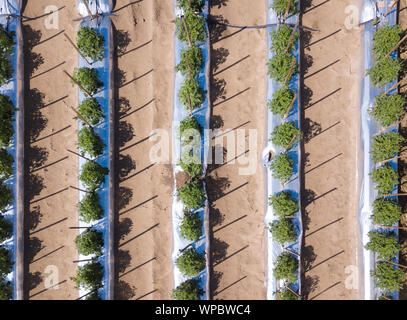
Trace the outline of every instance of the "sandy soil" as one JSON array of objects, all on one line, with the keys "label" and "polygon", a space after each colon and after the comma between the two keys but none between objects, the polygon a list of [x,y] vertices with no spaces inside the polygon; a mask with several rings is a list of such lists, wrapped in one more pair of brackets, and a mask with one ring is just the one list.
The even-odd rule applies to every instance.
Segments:
[{"label": "sandy soil", "polygon": [[115,41],[118,60],[116,80],[118,89],[119,113],[118,141],[119,153],[118,166],[119,176],[118,199],[116,235],[117,246],[116,261],[116,286],[115,299],[168,299],[173,288],[171,259],[172,245],[171,206],[173,186],[172,165],[152,163],[149,157],[150,148],[157,142],[148,141],[153,129],[165,129],[168,133],[168,138],[171,139],[172,109],[174,66],[173,44],[174,24],[169,21],[174,20],[172,1],[152,0],[148,1],[122,1],[117,3],[114,13],[120,15],[112,19],[115,29]]},{"label": "sandy soil", "polygon": [[344,12],[347,5],[359,5],[357,0],[345,1],[317,1],[303,1],[306,6],[303,17],[303,25],[320,30],[320,32],[304,32],[302,37],[305,48],[303,55],[304,79],[303,101],[304,115],[303,123],[304,137],[304,177],[303,204],[305,208],[304,216],[303,281],[303,292],[306,299],[356,299],[361,297],[362,290],[345,288],[345,268],[349,266],[359,266],[359,244],[357,209],[359,185],[356,180],[359,137],[360,91],[360,30],[347,30],[344,24],[346,16]]},{"label": "sandy soil", "polygon": [[[77,299],[77,292],[70,277],[75,275],[77,254],[73,241],[78,231],[69,229],[70,226],[77,226],[78,220],[76,205],[78,200],[77,191],[69,188],[70,185],[77,186],[77,157],[68,153],[66,149],[75,150],[77,123],[72,114],[62,103],[61,98],[67,96],[65,100],[69,105],[76,106],[77,96],[77,88],[72,87],[68,78],[61,72],[64,68],[70,73],[77,64],[77,54],[64,37],[63,31],[74,40],[77,23],[72,23],[72,19],[77,17],[76,9],[73,2],[69,0],[59,1],[59,29],[46,29],[45,24],[44,9],[51,3],[46,0],[28,1],[28,3],[22,15],[38,19],[23,21],[24,52],[25,56],[25,78],[26,166],[25,267],[25,299]],[[56,276],[52,282],[51,275]]]},{"label": "sandy soil", "polygon": [[[257,170],[255,174],[247,176],[239,175],[238,171],[242,155],[236,154],[237,158],[235,164],[214,165],[208,167],[207,187],[210,204],[210,218],[212,238],[211,249],[212,267],[211,295],[213,299],[244,299],[253,300],[266,298],[264,282],[265,278],[265,252],[266,248],[264,224],[264,188],[263,169],[260,163],[260,156],[265,142],[266,90],[266,56],[267,50],[266,33],[265,29],[235,29],[211,25],[211,97],[212,109],[211,128],[225,131],[237,129],[246,129],[246,150],[250,150],[247,139],[248,129],[258,129],[257,148]],[[249,0],[231,1],[211,1],[210,13],[213,19],[237,25],[260,25],[266,23],[266,14],[265,1],[253,1]],[[225,141],[225,149],[229,149]]]}]

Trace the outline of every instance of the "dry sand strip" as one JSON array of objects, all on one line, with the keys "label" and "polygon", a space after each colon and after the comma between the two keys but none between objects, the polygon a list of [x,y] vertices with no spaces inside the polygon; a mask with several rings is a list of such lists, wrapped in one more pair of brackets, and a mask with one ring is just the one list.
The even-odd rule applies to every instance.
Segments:
[{"label": "dry sand strip", "polygon": [[360,29],[347,30],[344,24],[346,19],[345,8],[349,5],[358,6],[358,0],[342,1],[303,1],[303,25],[320,30],[320,32],[302,32],[303,41],[302,60],[304,74],[304,86],[302,93],[304,140],[303,180],[305,184],[303,190],[304,222],[304,236],[302,264],[304,272],[302,282],[304,299],[357,299],[362,297],[362,289],[345,288],[346,271],[355,272],[360,262],[360,249],[359,226],[357,212],[358,197],[360,186],[356,180],[359,137],[360,93]]},{"label": "dry sand strip", "polygon": [[[267,298],[264,284],[265,276],[265,254],[266,248],[264,222],[264,185],[263,168],[260,161],[261,151],[264,146],[266,119],[266,71],[267,41],[265,29],[237,29],[215,25],[209,25],[211,35],[211,102],[212,106],[211,129],[230,130],[235,134],[237,129],[245,129],[248,137],[248,129],[257,129],[257,145],[249,146],[247,137],[245,151],[257,147],[256,173],[249,175],[239,175],[239,168],[247,167],[238,163],[248,153],[236,154],[235,164],[213,165],[208,166],[207,188],[210,208],[211,255],[212,261],[210,298],[215,299],[238,299],[259,300]],[[249,0],[231,1],[222,0],[220,1],[210,1],[210,17],[218,21],[238,25],[264,25],[266,21],[266,2]],[[231,151],[232,147],[227,145],[225,140],[225,149]]]},{"label": "dry sand strip", "polygon": [[156,142],[148,140],[155,134],[151,130],[162,129],[168,133],[168,139],[171,139],[174,71],[173,39],[174,35],[173,12],[172,1],[150,0],[148,1],[119,1],[112,12],[119,16],[113,18],[117,65],[116,74],[118,121],[117,143],[118,149],[117,169],[118,173],[117,201],[115,234],[116,238],[116,272],[115,299],[170,299],[170,293],[173,288],[171,256],[172,245],[171,209],[173,182],[171,165],[150,162],[149,151]]},{"label": "dry sand strip", "polygon": [[77,299],[77,292],[70,278],[76,274],[76,264],[72,262],[78,258],[74,242],[77,231],[68,228],[78,224],[78,215],[77,210],[78,192],[69,188],[70,185],[77,186],[78,176],[78,158],[68,153],[65,149],[76,150],[77,134],[77,121],[73,119],[73,115],[62,102],[62,97],[70,105],[76,107],[77,95],[77,88],[72,86],[68,78],[62,74],[62,68],[72,72],[77,63],[77,54],[63,36],[63,32],[67,33],[71,39],[75,39],[78,23],[72,23],[72,19],[77,18],[75,3],[70,0],[58,1],[59,25],[57,29],[47,29],[45,9],[51,3],[47,0],[27,1],[23,15],[35,19],[23,21],[25,76],[25,107],[26,139],[25,163],[26,177],[25,186],[26,190],[25,209],[25,299]]}]

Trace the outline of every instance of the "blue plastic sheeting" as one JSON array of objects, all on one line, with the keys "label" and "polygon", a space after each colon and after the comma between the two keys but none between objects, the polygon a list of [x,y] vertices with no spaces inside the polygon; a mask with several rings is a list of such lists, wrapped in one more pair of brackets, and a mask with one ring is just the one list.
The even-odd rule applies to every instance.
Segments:
[{"label": "blue plastic sheeting", "polygon": [[[89,20],[82,22],[80,26],[87,26],[96,29],[104,38],[104,43],[105,47],[104,58],[102,61],[94,62],[88,59],[92,64],[91,68],[97,70],[99,80],[103,83],[103,87],[93,96],[100,104],[105,118],[97,125],[93,127],[96,134],[100,137],[104,144],[103,155],[93,160],[103,167],[111,169],[109,166],[110,161],[109,157],[110,143],[109,131],[110,98],[110,90],[111,86],[110,79],[110,66],[109,55],[110,42],[114,40],[110,38],[111,22],[107,16],[90,21]],[[100,296],[104,299],[109,299],[109,291],[110,293],[109,282],[110,271],[109,264],[109,230],[114,227],[109,224],[109,175],[106,175],[104,182],[97,191],[104,214],[103,218],[95,223],[89,224],[79,221],[79,227],[85,227],[94,226],[95,229],[103,233],[104,245],[103,254],[97,259],[104,267],[104,275],[103,286],[99,291]],[[79,55],[78,67],[90,67]],[[78,88],[79,94],[79,104],[88,97]],[[79,156],[79,169],[81,172],[83,166],[87,161]],[[89,293],[81,288],[78,293],[80,297]],[[87,256],[79,255],[79,260],[92,258],[92,256]],[[86,188],[79,179],[79,188],[86,191]],[[86,193],[79,191],[79,200],[82,200]],[[84,126],[83,122],[79,119],[78,131]],[[80,262],[79,265],[84,265],[89,262]],[[91,158],[87,153],[86,157]],[[85,229],[80,229],[81,233]]]},{"label": "blue plastic sheeting", "polygon": [[[283,148],[275,146],[272,142],[267,140],[262,156],[263,163],[266,168],[265,172],[267,179],[266,209],[265,224],[268,229],[270,223],[278,220],[278,216],[274,215],[272,207],[268,205],[268,198],[277,193],[283,191],[287,191],[300,202],[300,177],[299,172],[301,165],[300,161],[301,157],[300,146],[297,141],[286,154],[294,160],[294,175],[291,177],[292,181],[283,186],[280,181],[272,177],[272,173],[269,167],[271,163],[266,161],[271,150],[275,156],[284,151]],[[284,288],[284,281],[279,281],[274,278],[273,271],[277,258],[284,250],[280,243],[274,241],[271,232],[267,231],[267,277],[266,281],[267,297],[268,300],[276,299],[274,292],[280,288]],[[294,92],[298,93],[298,97],[295,102],[285,122],[294,122],[298,128],[300,128],[299,117],[300,119],[299,108],[300,95],[299,88],[299,73],[293,76],[288,85]],[[292,243],[286,243],[284,247],[296,253],[300,253],[301,247],[302,232],[301,213],[301,208],[291,220],[293,222],[297,235],[297,240]],[[267,139],[276,126],[280,125],[283,121],[279,115],[273,115],[268,107],[267,118]],[[273,79],[268,79],[267,99],[271,100],[275,91],[280,88],[282,84],[277,82]],[[276,24],[278,19],[275,13],[271,8],[274,0],[268,0],[267,24]],[[267,29],[268,45],[268,59],[272,58],[275,54],[271,52],[271,43],[270,32],[278,27],[274,26]],[[300,271],[299,268],[297,281],[289,287],[301,294]],[[295,25],[299,16],[293,15],[289,15],[286,20],[285,24]],[[298,40],[293,53],[299,64],[299,44]]]},{"label": "blue plastic sheeting", "polygon": [[[372,203],[377,198],[378,194],[374,187],[370,174],[376,167],[370,156],[370,151],[372,136],[380,131],[381,127],[370,115],[368,110],[372,108],[374,104],[375,97],[387,91],[395,82],[386,84],[382,89],[376,87],[370,82],[370,77],[366,75],[363,77],[361,111],[361,145],[363,152],[363,165],[362,184],[359,205],[359,216],[362,238],[362,262],[364,282],[364,296],[365,300],[373,300],[382,293],[379,289],[375,288],[374,281],[370,274],[371,270],[374,270],[376,265],[375,256],[371,251],[365,249],[364,247],[369,241],[368,232],[376,230],[389,232],[389,229],[375,228],[370,219],[373,212]],[[376,26],[373,26],[373,21],[367,22],[373,18],[380,17],[380,27],[387,25],[394,26],[396,22],[396,7],[386,17],[382,17],[391,5],[391,1],[379,1],[385,4],[383,7],[378,7],[379,12],[376,14],[375,4],[375,0],[365,0],[360,23],[365,23],[364,32],[364,75],[375,63],[372,53],[373,41],[373,36],[376,31]],[[397,159],[386,163],[397,169]],[[397,132],[397,126],[385,132]],[[394,299],[398,299],[398,291],[392,295]],[[390,93],[396,93],[398,89],[393,89]],[[397,185],[392,192],[397,193]],[[392,56],[395,57],[397,53],[393,52]],[[390,198],[398,200],[396,196]],[[390,231],[396,234],[398,231]],[[398,261],[398,258],[393,261]]]},{"label": "blue plastic sheeting", "polygon": [[[17,251],[17,223],[17,158],[16,154],[17,150],[17,110],[14,115],[13,127],[14,131],[14,136],[9,147],[5,149],[14,157],[13,172],[13,176],[4,182],[12,190],[14,198],[13,203],[9,206],[4,214],[4,218],[11,220],[13,223],[13,236],[1,244],[12,252],[12,258],[14,262],[16,261]],[[11,18],[7,21],[6,17],[0,17],[0,23],[9,31],[15,31],[14,42],[16,43],[14,47],[14,52],[11,56],[11,60],[14,72],[11,79],[8,83],[0,87],[0,94],[8,96],[16,108],[20,108],[22,106],[17,105],[17,97],[20,89],[17,85],[17,78],[18,66],[17,62],[19,42],[23,40],[18,38],[16,34],[21,33],[21,24],[19,19],[15,18]],[[9,1],[9,4],[4,0],[0,4],[0,14],[13,14],[18,15],[20,14],[18,1]],[[13,299],[16,299],[17,288],[16,285],[16,263],[14,263],[12,272],[6,276],[6,279],[12,283],[13,287]]]},{"label": "blue plastic sheeting", "polygon": [[[181,237],[179,226],[184,215],[184,210],[182,202],[177,199],[176,190],[176,174],[183,170],[177,164],[180,158],[181,150],[181,146],[178,131],[180,121],[189,116],[189,111],[185,109],[179,100],[178,93],[181,88],[184,78],[180,72],[175,72],[174,100],[172,136],[173,144],[173,154],[174,186],[174,190],[172,206],[173,247],[172,259],[174,274],[174,289],[184,281],[188,279],[182,275],[175,263],[179,255],[179,251],[191,244],[196,250],[200,254],[204,253],[207,245],[207,237],[204,226],[202,231],[203,235],[198,241],[193,243]],[[208,79],[209,61],[208,57],[209,47],[209,31],[206,25],[208,36],[208,40],[197,46],[202,50],[205,62],[204,67],[199,73],[197,79],[202,89],[208,92]],[[199,123],[204,130],[209,128],[209,119],[210,113],[208,95],[200,108],[194,109],[193,114],[197,119]],[[201,159],[203,162],[203,175],[205,175],[206,167],[209,151],[209,145],[210,139],[204,135],[201,138]],[[181,57],[181,50],[189,47],[180,42],[175,34],[174,40],[175,42],[175,65],[179,64]],[[207,284],[208,274],[207,267],[196,277],[200,282],[201,288],[205,290]],[[208,204],[205,200],[205,207],[194,211],[199,213],[202,221],[208,220]],[[180,17],[181,9],[177,7],[176,0],[174,0],[175,15]],[[208,9],[208,1],[205,1],[205,7],[203,11],[203,16],[207,19]],[[206,291],[201,297],[202,300],[206,300],[207,296]]]}]

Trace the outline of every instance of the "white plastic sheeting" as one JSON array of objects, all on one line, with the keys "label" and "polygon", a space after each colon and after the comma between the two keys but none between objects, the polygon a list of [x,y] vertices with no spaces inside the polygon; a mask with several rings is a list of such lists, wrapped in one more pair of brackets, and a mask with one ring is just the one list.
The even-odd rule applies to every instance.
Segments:
[{"label": "white plastic sheeting", "polygon": [[[179,252],[187,246],[192,245],[199,254],[206,253],[207,262],[210,252],[206,252],[208,243],[205,228],[205,224],[208,218],[208,204],[205,200],[205,207],[194,211],[199,213],[200,217],[203,222],[203,235],[198,241],[193,243],[181,237],[179,226],[182,220],[184,213],[183,203],[177,199],[176,190],[176,176],[178,172],[182,171],[181,167],[176,164],[180,158],[181,150],[180,140],[178,136],[178,130],[180,121],[189,116],[189,111],[185,110],[178,97],[178,93],[182,85],[184,78],[180,72],[176,72],[175,76],[174,97],[173,122],[172,134],[173,146],[173,155],[174,189],[172,205],[173,250],[172,257],[174,276],[174,289],[183,282],[188,279],[182,275],[175,263],[179,256]],[[207,26],[208,36],[208,40],[198,45],[203,53],[205,63],[203,68],[198,75],[198,81],[202,89],[208,91],[209,53],[209,32]],[[203,130],[208,129],[210,112],[209,105],[209,96],[207,93],[207,97],[201,107],[193,111],[193,116],[196,117]],[[201,139],[201,158],[203,162],[203,175],[205,175],[208,156],[210,139],[204,135]],[[179,64],[181,57],[181,49],[187,49],[186,45],[180,42],[175,34],[174,40],[175,42],[175,65]],[[206,268],[195,278],[199,280],[201,288],[206,292],[208,277],[208,269]],[[176,0],[174,0],[175,15],[179,17],[182,13],[181,9],[177,7]],[[208,1],[205,1],[205,7],[203,11],[203,16],[207,19],[208,9]],[[205,292],[201,297],[202,301],[207,299],[207,293]]]},{"label": "white plastic sheeting", "polygon": [[[88,6],[92,14],[92,15],[96,15],[98,13],[110,13],[112,9],[112,7],[111,0],[89,0]],[[86,1],[84,0],[77,0],[77,7],[80,14],[85,17],[89,15],[85,5],[83,1]]]},{"label": "white plastic sheeting", "polygon": [[[301,155],[299,143],[295,143],[287,153],[294,161],[294,174],[292,178],[298,175],[295,179],[283,186],[280,181],[272,177],[271,169],[269,168],[270,162],[267,162],[270,150],[276,155],[285,150],[276,146],[269,140],[261,156],[267,178],[266,211],[264,222],[268,229],[270,223],[278,220],[278,216],[274,215],[273,210],[268,204],[268,198],[277,193],[284,191],[288,192],[300,202],[300,180],[301,176],[299,175]],[[273,271],[277,258],[284,250],[280,243],[274,241],[271,232],[266,231],[267,245],[267,277],[266,281],[267,297],[268,300],[276,299],[274,292],[280,288],[284,288],[284,281],[277,281],[273,275]],[[300,128],[299,115],[300,96],[299,87],[299,75],[295,74],[288,84],[290,88],[299,94],[286,120],[290,122],[294,122],[299,129]],[[292,220],[298,237],[294,243],[286,243],[284,247],[296,253],[300,253],[301,247],[302,232],[301,213],[301,205],[300,211],[295,214]],[[268,109],[267,116],[267,139],[268,139],[274,128],[282,123],[280,116],[274,115]],[[278,18],[276,14],[271,8],[274,0],[268,0],[267,24],[277,24]],[[269,78],[268,82],[267,99],[271,100],[274,93],[281,85],[274,80]],[[289,287],[301,294],[300,271],[299,267],[297,281]],[[271,41],[269,33],[278,26],[273,26],[267,29],[269,60],[274,55],[271,51]],[[289,15],[286,20],[285,24],[295,25],[299,16],[293,15]],[[299,64],[299,43],[298,41],[292,53]],[[299,260],[299,266],[301,265]]]},{"label": "white plastic sheeting", "polygon": [[[362,263],[364,283],[364,300],[373,300],[382,293],[375,287],[370,271],[375,269],[375,255],[370,251],[363,247],[368,243],[369,239],[368,235],[370,231],[377,230],[371,222],[370,217],[373,211],[372,206],[373,201],[377,198],[378,194],[374,187],[370,174],[374,170],[375,165],[371,158],[370,151],[372,136],[380,131],[381,127],[376,123],[369,113],[369,109],[373,107],[375,97],[389,89],[395,82],[387,84],[381,89],[374,86],[371,82],[369,76],[365,75],[363,78],[362,91],[361,114],[361,144],[363,152],[363,170],[360,199],[359,204],[359,219],[361,228],[362,240]],[[383,3],[385,6],[378,6],[378,12],[376,12],[375,4],[376,0],[365,0],[362,12],[361,23],[365,23],[363,40],[364,50],[364,75],[368,69],[374,66],[374,58],[372,54],[373,40],[373,36],[376,31],[376,26],[373,26],[373,19],[380,16],[380,26],[388,25],[393,26],[396,22],[396,7],[385,17],[383,16],[391,4],[391,1],[376,1]],[[397,159],[387,163],[397,170]],[[399,297],[396,291],[392,296],[395,300]],[[392,129],[387,131],[397,131],[397,126]],[[389,229],[379,229],[388,233]],[[398,192],[396,186],[392,193]],[[391,93],[395,93],[398,89],[394,89]],[[393,57],[398,53],[393,52]],[[398,197],[392,197],[394,200]]]}]

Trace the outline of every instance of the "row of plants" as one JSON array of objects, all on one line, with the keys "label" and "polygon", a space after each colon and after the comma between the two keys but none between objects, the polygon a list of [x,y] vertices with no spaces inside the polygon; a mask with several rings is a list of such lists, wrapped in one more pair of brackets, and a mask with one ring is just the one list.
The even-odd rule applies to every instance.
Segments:
[{"label": "row of plants", "polygon": [[[404,139],[397,131],[386,132],[386,130],[397,128],[398,122],[403,114],[406,102],[405,97],[397,93],[390,93],[386,91],[375,97],[374,105],[369,111],[370,115],[382,128],[379,133],[373,136],[371,145],[370,154],[375,166],[371,173],[371,177],[378,194],[372,205],[372,214],[370,218],[375,227],[374,231],[369,232],[369,241],[364,248],[374,253],[376,262],[375,269],[370,271],[376,287],[380,289],[381,294],[377,299],[390,299],[390,294],[402,288],[404,273],[394,261],[400,249],[397,233],[392,227],[399,222],[403,211],[397,201],[387,197],[392,193],[399,183],[398,173],[391,162],[396,163],[395,158],[400,151],[404,144]],[[374,58],[374,66],[367,71],[372,84],[381,89],[387,84],[396,80],[402,67],[402,63],[393,50],[400,40],[402,30],[399,25],[391,26],[387,24],[378,28],[373,37],[372,53]]]},{"label": "row of plants", "polygon": [[198,253],[192,244],[202,237],[203,222],[200,215],[206,199],[202,177],[203,169],[200,152],[202,128],[197,119],[193,114],[193,110],[199,108],[206,98],[206,91],[201,88],[198,79],[200,71],[204,66],[204,55],[199,44],[206,40],[207,36],[204,18],[201,14],[205,4],[203,0],[177,0],[178,7],[182,9],[184,15],[176,18],[177,39],[189,47],[181,50],[180,63],[174,68],[185,78],[178,93],[179,101],[185,109],[189,111],[190,115],[184,118],[180,123],[178,133],[182,150],[178,164],[188,177],[187,181],[177,189],[177,197],[182,201],[184,209],[183,216],[178,226],[182,237],[191,242],[187,247],[183,249],[176,261],[176,265],[184,277],[190,278],[176,287],[172,292],[172,298],[176,300],[200,300],[204,292],[197,277],[205,268],[206,264],[205,253]]},{"label": "row of plants", "polygon": [[[105,118],[100,103],[93,96],[105,85],[100,80],[97,70],[93,68],[82,67],[74,70],[73,79],[79,83],[79,87],[86,97],[78,106],[77,111],[81,119],[81,128],[78,132],[78,151],[86,161],[81,168],[79,178],[85,188],[83,197],[78,205],[79,220],[87,224],[94,224],[105,215],[100,201],[99,191],[102,184],[106,182],[106,177],[109,173],[109,169],[97,164],[96,159],[103,155],[105,145],[101,138],[95,131],[94,126],[100,125]],[[85,256],[91,256],[91,261],[78,267],[76,276],[71,278],[75,282],[77,290],[82,289],[88,291],[85,300],[101,300],[98,291],[103,286],[104,266],[97,260],[103,253],[104,244],[103,233],[92,227],[88,227],[76,237],[75,242],[79,254]],[[81,26],[77,34],[77,47],[85,57],[90,58],[93,62],[103,61],[105,49],[104,44],[105,39],[96,29],[86,26]]]},{"label": "row of plants", "polygon": [[[13,270],[14,260],[12,252],[4,244],[12,238],[13,234],[13,224],[10,219],[4,215],[14,201],[14,195],[12,189],[5,182],[14,176],[14,158],[9,152],[15,142],[15,133],[13,124],[17,110],[9,96],[0,94],[0,300],[10,300],[13,296],[13,284],[6,278]],[[0,24],[0,86],[7,84],[12,79],[14,71],[11,61],[16,44],[14,40],[15,33],[8,30],[4,26]]]},{"label": "row of plants", "polygon": [[[301,133],[294,122],[286,120],[294,105],[297,86],[290,87],[290,82],[298,70],[297,60],[293,52],[297,44],[299,32],[288,24],[279,24],[270,34],[272,56],[268,63],[268,75],[279,84],[279,88],[274,92],[271,100],[267,104],[274,117],[278,117],[281,121],[280,125],[275,126],[268,141],[283,151],[273,156],[270,165],[272,177],[279,180],[284,188],[296,171],[294,159],[289,154],[290,150],[294,149],[301,137]],[[274,264],[273,275],[276,280],[283,280],[285,285],[279,286],[274,295],[279,300],[298,300],[298,295],[290,286],[298,280],[299,259],[297,254],[285,249],[286,244],[297,241],[297,233],[294,226],[293,220],[300,209],[298,200],[290,190],[284,190],[270,196],[268,205],[271,206],[275,220],[267,226],[272,235],[272,239],[280,244],[283,249]],[[271,7],[277,15],[281,22],[286,13],[295,14],[297,9],[297,2],[289,0],[274,0]]]}]

